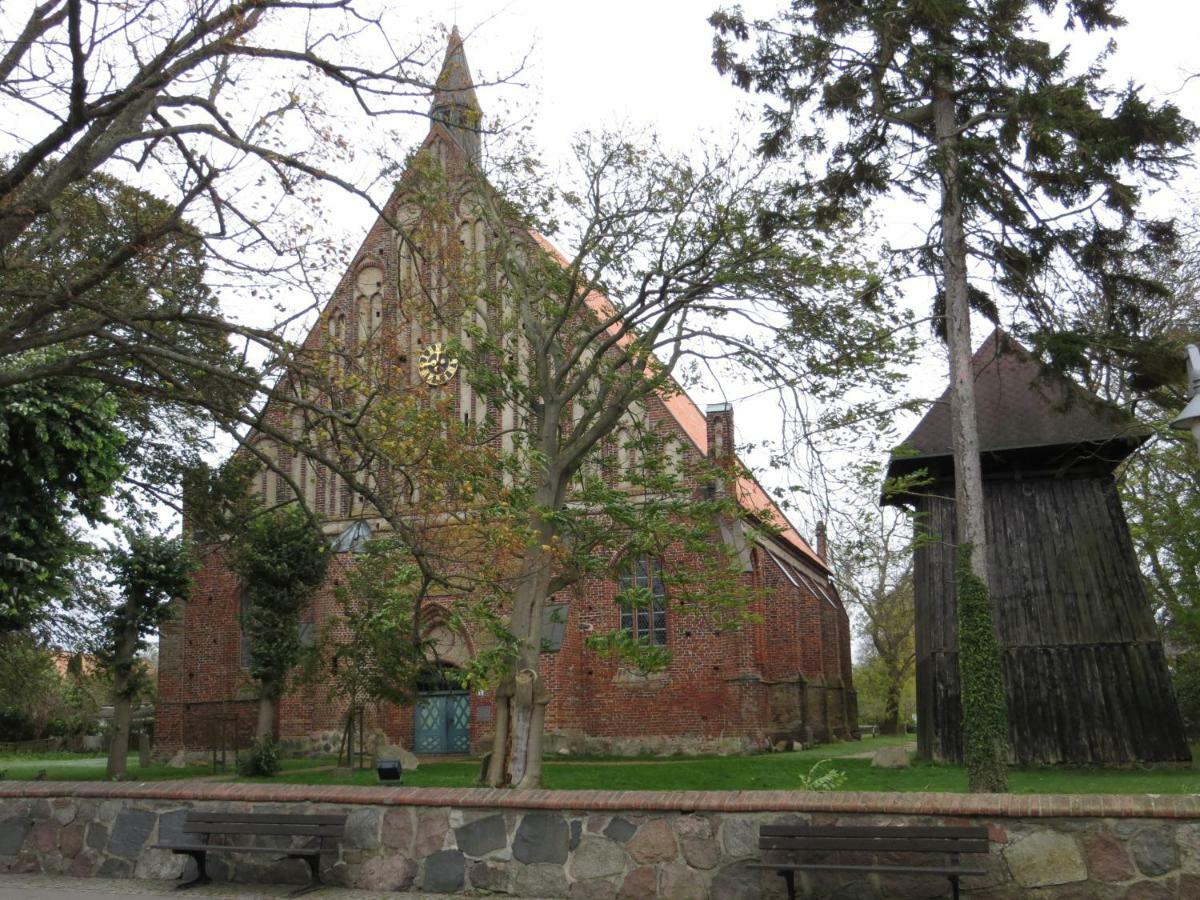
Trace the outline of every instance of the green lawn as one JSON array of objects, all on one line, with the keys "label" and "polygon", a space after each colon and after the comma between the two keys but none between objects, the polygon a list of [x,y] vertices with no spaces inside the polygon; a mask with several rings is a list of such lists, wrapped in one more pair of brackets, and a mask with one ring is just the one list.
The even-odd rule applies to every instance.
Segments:
[{"label": "green lawn", "polygon": [[[823,759],[847,775],[841,790],[880,791],[966,791],[966,772],[960,767],[915,762],[911,768],[899,770],[872,769],[869,759],[845,758],[907,740],[882,737],[822,746],[806,751],[746,757],[683,757],[623,759],[567,758],[546,760],[544,786],[553,789],[660,790],[692,790],[799,789],[801,776]],[[1010,789],[1015,793],[1200,793],[1200,768],[1163,766],[1118,768],[1063,767],[1010,770]],[[99,780],[104,776],[104,758],[56,754],[33,757],[0,756],[0,770],[6,769],[8,779],[31,779],[43,768],[51,780]],[[375,770],[363,770],[352,776],[338,775],[330,767],[320,771],[300,771],[333,766],[333,758],[284,760],[284,773],[273,779],[253,779],[285,783],[378,785]],[[404,773],[403,783],[408,786],[461,787],[474,785],[479,769],[479,760],[426,763],[417,770]],[[172,770],[160,765],[141,770],[132,756],[129,768],[131,780],[152,780],[213,775],[209,765]],[[1192,750],[1200,760],[1200,744]],[[230,772],[223,776],[233,781],[237,776]]]},{"label": "green lawn", "polygon": [[[711,757],[622,760],[565,759],[546,760],[543,785],[549,789],[664,790],[787,790],[800,788],[800,779],[818,760],[832,759],[830,766],[847,774],[841,790],[910,792],[919,791],[965,792],[968,786],[964,768],[916,762],[907,770],[872,769],[869,759],[845,759],[847,755],[866,752],[890,744],[905,742],[903,738],[880,738],[824,746],[806,751],[748,757]],[[1010,787],[1013,793],[1200,793],[1200,770],[1189,767],[1166,766],[1121,768],[1060,767],[1010,770]],[[404,772],[403,784],[410,786],[456,787],[473,785],[480,763],[469,761],[423,764],[416,772]],[[362,771],[350,777],[328,772],[284,774],[273,780],[292,783],[378,785],[374,771]],[[1200,759],[1200,745],[1193,750]]]},{"label": "green lawn", "polygon": [[[106,756],[92,754],[41,753],[37,754],[14,754],[0,755],[0,772],[6,780],[34,780],[43,769],[47,780],[70,781],[104,780],[106,768]],[[173,768],[158,764],[143,768],[139,766],[137,754],[131,754],[127,759],[128,781],[164,780],[222,775],[232,778],[234,774],[232,753],[228,755],[229,768],[227,772],[214,771],[210,763]],[[333,764],[333,758],[321,759],[288,759],[283,762],[284,772]]]},{"label": "green lawn", "polygon": [[[74,781],[104,780],[106,768],[106,757],[94,755],[54,753],[50,754],[22,754],[0,755],[0,770],[6,780],[33,780],[44,769],[46,780]],[[158,765],[143,768],[139,767],[137,753],[128,756],[127,765],[129,781],[157,780],[208,775],[213,774],[209,766],[193,766],[182,769]]]}]

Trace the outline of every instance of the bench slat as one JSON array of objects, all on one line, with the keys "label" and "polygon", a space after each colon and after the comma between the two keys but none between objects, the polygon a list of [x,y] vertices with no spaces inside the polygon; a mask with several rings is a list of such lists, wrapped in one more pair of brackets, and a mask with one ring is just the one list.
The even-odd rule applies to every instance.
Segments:
[{"label": "bench slat", "polygon": [[261,813],[235,813],[192,810],[187,813],[184,820],[198,822],[284,824],[321,824],[325,825],[344,824],[347,818],[346,814],[283,814]]},{"label": "bench slat", "polygon": [[784,837],[878,837],[903,838],[982,839],[987,839],[987,828],[983,826],[822,826],[800,825],[761,825],[760,836]]},{"label": "bench slat", "polygon": [[315,837],[340,837],[344,831],[344,826],[318,825],[307,826],[299,825],[277,825],[246,823],[191,823],[186,821],[180,830],[187,834],[237,834]]},{"label": "bench slat", "polygon": [[310,848],[267,847],[245,847],[216,844],[155,844],[153,849],[167,849],[175,851],[229,851],[241,853],[267,853],[290,856],[318,856],[324,853],[336,852],[332,849]]},{"label": "bench slat", "polygon": [[934,853],[989,853],[989,848],[987,840],[941,839],[930,838],[904,839],[895,839],[881,836],[869,838],[841,837],[761,837],[759,844],[760,850],[847,851]]},{"label": "bench slat", "polygon": [[948,876],[954,875],[965,876],[979,876],[988,874],[988,870],[981,868],[951,867],[937,867],[874,865],[801,864],[779,864],[751,863],[748,868],[769,870],[773,871],[800,870],[843,871],[925,874]]}]

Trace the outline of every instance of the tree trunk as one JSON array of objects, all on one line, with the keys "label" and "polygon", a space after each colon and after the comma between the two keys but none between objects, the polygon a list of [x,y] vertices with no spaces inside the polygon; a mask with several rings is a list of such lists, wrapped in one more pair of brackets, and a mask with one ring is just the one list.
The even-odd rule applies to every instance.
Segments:
[{"label": "tree trunk", "polygon": [[130,693],[133,659],[137,649],[138,633],[131,612],[127,608],[122,615],[123,624],[115,636],[115,646],[113,694],[113,717],[111,738],[105,776],[110,780],[124,780],[127,776],[127,762],[132,703]]},{"label": "tree trunk", "polygon": [[110,780],[124,780],[127,776],[127,759],[129,748],[129,732],[132,706],[130,698],[118,695],[114,699],[113,729],[109,749],[106,771],[106,777]]},{"label": "tree trunk", "polygon": [[508,738],[509,700],[511,694],[507,681],[498,688],[496,698],[496,723],[486,780],[489,787],[502,787],[505,781]]},{"label": "tree trunk", "polygon": [[260,742],[274,737],[275,705],[271,693],[270,685],[263,683],[262,692],[260,696],[255,733],[255,740]]},{"label": "tree trunk", "polygon": [[[969,549],[969,568],[986,594],[988,584],[982,474],[976,412],[968,288],[967,255],[957,137],[958,126],[953,88],[942,78],[933,92],[933,111],[941,175],[942,266],[945,322],[950,364],[950,399],[951,431],[954,462],[957,542],[960,547]],[[964,647],[964,635],[981,633],[963,621],[962,582],[960,578],[959,619],[959,658],[965,754],[971,791],[997,792],[1007,790],[1005,760],[1007,736],[1006,709],[990,603],[974,607],[986,620],[987,647]]]},{"label": "tree trunk", "polygon": [[[525,789],[540,787],[541,774],[542,732],[544,727],[545,707],[549,699],[539,672],[542,637],[542,615],[552,575],[553,556],[548,549],[554,536],[554,527],[539,516],[532,530],[535,537],[525,555],[515,594],[510,629],[519,644],[513,666],[514,687],[502,729],[499,714],[493,744],[489,783],[497,785],[506,781],[517,787]],[[537,509],[555,508],[553,500],[560,492],[545,482],[537,492]],[[502,760],[507,777],[497,770],[497,760]]]},{"label": "tree trunk", "polygon": [[880,729],[883,734],[892,735],[900,733],[899,722],[899,713],[901,685],[894,680],[889,682],[886,694],[883,722]]},{"label": "tree trunk", "polygon": [[971,568],[983,582],[987,584],[986,535],[984,516],[982,476],[974,388],[966,248],[958,155],[954,133],[957,126],[953,97],[947,89],[935,93],[934,107],[939,149],[942,159],[942,260],[945,324],[950,366],[950,402],[952,445],[954,458],[957,538],[959,544],[971,546]]}]

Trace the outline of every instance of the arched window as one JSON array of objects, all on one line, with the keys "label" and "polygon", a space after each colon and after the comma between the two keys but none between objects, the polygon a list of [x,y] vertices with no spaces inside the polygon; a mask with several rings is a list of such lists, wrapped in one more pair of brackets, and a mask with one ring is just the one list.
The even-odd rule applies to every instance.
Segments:
[{"label": "arched window", "polygon": [[642,557],[635,561],[628,570],[620,575],[618,601],[621,606],[621,628],[639,640],[655,646],[662,646],[667,644],[666,599],[660,560]]}]

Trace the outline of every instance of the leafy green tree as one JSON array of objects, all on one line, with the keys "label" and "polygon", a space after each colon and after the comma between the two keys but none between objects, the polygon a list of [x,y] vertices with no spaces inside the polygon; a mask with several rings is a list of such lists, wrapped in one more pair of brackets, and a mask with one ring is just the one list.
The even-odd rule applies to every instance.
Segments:
[{"label": "leafy green tree", "polygon": [[824,514],[832,525],[827,554],[841,595],[861,640],[860,646],[866,660],[861,667],[871,683],[865,689],[856,671],[854,684],[859,698],[860,720],[872,715],[884,734],[903,731],[902,698],[912,691],[916,662],[912,522],[899,510],[877,505],[877,490],[883,473],[877,461],[849,467],[837,482],[843,502],[829,505]]},{"label": "leafy green tree", "polygon": [[49,723],[62,706],[62,684],[54,665],[51,653],[28,631],[8,631],[0,634],[0,741],[23,741],[44,738]]},{"label": "leafy green tree", "polygon": [[93,526],[105,520],[104,504],[124,471],[123,454],[126,439],[118,424],[118,404],[100,384],[73,378],[57,378],[10,387],[0,392],[0,634],[23,629],[42,621],[51,602],[70,603],[70,565],[83,556],[87,547],[72,528],[76,517]]},{"label": "leafy green tree", "polygon": [[[155,224],[171,217],[173,209],[159,197],[105,174],[94,174],[67,187],[22,233],[0,258],[0,390],[68,376],[102,386],[117,405],[117,416],[126,435],[125,476],[115,487],[113,500],[129,514],[147,500],[178,506],[177,488],[182,467],[195,464],[210,447],[214,409],[224,417],[239,409],[258,387],[258,373],[230,343],[215,295],[208,287],[206,247],[200,232],[180,224],[158,231]],[[116,257],[122,262],[102,278],[89,278],[92,268]],[[65,281],[72,284],[70,302],[59,298]]]},{"label": "leafy green tree", "polygon": [[[810,216],[762,166],[718,150],[693,158],[671,155],[651,140],[636,143],[614,135],[587,135],[576,145],[578,183],[526,191],[506,185],[502,196],[484,185],[472,195],[493,239],[497,287],[480,295],[497,320],[470,330],[470,348],[462,348],[469,379],[495,409],[514,408],[510,461],[512,519],[521,544],[512,578],[510,629],[516,650],[501,684],[489,783],[534,787],[540,783],[542,734],[548,691],[538,676],[546,606],[552,596],[585,576],[616,578],[674,545],[697,555],[703,572],[663,574],[671,604],[726,628],[744,622],[750,597],[738,580],[742,564],[735,549],[720,539],[720,522],[737,534],[750,513],[739,503],[738,473],[730,440],[719,459],[691,462],[686,446],[648,419],[650,405],[672,395],[691,364],[740,373],[768,389],[834,403],[845,394],[850,374],[885,393],[897,344],[894,319],[875,279],[838,246],[805,241]],[[589,644],[643,670],[664,666],[668,657],[648,639],[621,630],[590,636]],[[527,233],[554,233],[556,221],[573,223],[563,241],[575,254],[563,259]],[[620,602],[645,608],[654,598],[631,578]],[[782,524],[760,516],[752,524],[767,531]],[[489,283],[468,267],[466,284]]]},{"label": "leafy green tree", "polygon": [[[373,339],[323,345],[331,376],[324,382],[301,371],[288,385],[307,403],[335,396],[346,415],[313,422],[302,414],[303,456],[342,478],[354,500],[383,519],[419,573],[410,610],[417,615],[429,598],[471,593],[508,619],[489,783],[536,787],[541,777],[541,742],[549,689],[539,673],[547,605],[556,593],[587,577],[619,578],[670,547],[684,546],[705,564],[693,579],[664,570],[671,603],[705,622],[731,628],[746,620],[747,595],[738,576],[746,561],[719,534],[780,527],[769,512],[753,516],[737,500],[743,486],[728,441],[719,463],[704,464],[690,440],[677,440],[651,410],[679,390],[678,381],[707,368],[741,372],[791,396],[832,402],[848,394],[850,384],[885,398],[893,381],[897,322],[877,281],[842,248],[805,239],[808,217],[760,164],[735,151],[685,158],[613,135],[593,135],[578,142],[576,178],[555,189],[527,157],[497,169],[496,185],[472,167],[418,153],[407,168],[395,201],[406,220],[400,329],[448,328],[446,359],[456,360],[484,410],[455,409],[456,392],[432,393],[379,364]],[[649,640],[619,629],[608,635],[592,634],[591,645],[638,669],[663,666],[668,657]],[[569,260],[552,251],[540,236],[572,223],[562,242],[576,250]],[[477,221],[482,250],[445,237]],[[632,607],[654,602],[635,577],[621,600]],[[264,416],[261,441],[285,440],[279,417]]]},{"label": "leafy green tree", "polygon": [[[1138,223],[1138,176],[1168,179],[1183,162],[1195,129],[1171,103],[1148,103],[1132,85],[1120,91],[1105,87],[1101,63],[1073,74],[1066,51],[1056,52],[1036,34],[1035,16],[1057,17],[1088,31],[1120,27],[1113,0],[933,0],[929,2],[793,0],[774,21],[749,23],[739,10],[715,12],[714,63],[739,86],[771,94],[781,102],[768,105],[761,151],[770,158],[792,153],[821,154],[817,172],[797,185],[797,194],[815,206],[817,223],[831,228],[859,219],[874,198],[902,193],[924,203],[931,213],[926,242],[892,251],[935,284],[935,314],[948,348],[959,546],[970,546],[971,597],[987,586],[986,546],[972,372],[971,309],[997,320],[997,298],[1007,298],[1036,323],[1048,320],[1064,281],[1084,281],[1115,303],[1133,304],[1162,291],[1132,266],[1141,254],[1169,245],[1176,235],[1169,223]],[[964,704],[965,746],[993,755],[992,761],[968,760],[974,790],[1004,790],[1005,735],[992,730],[998,717]],[[742,54],[735,45],[754,34],[757,44]],[[971,657],[993,667],[984,651]],[[989,711],[1003,696],[985,701]]]},{"label": "leafy green tree", "polygon": [[[365,720],[367,708],[385,703],[406,707],[416,700],[420,678],[439,666],[437,642],[430,637],[431,627],[462,640],[470,633],[478,652],[458,673],[463,685],[490,685],[498,652],[506,635],[495,594],[487,592],[487,579],[472,575],[458,578],[463,594],[430,596],[433,583],[414,562],[411,549],[393,535],[370,540],[355,555],[344,580],[335,590],[339,613],[329,619],[322,635],[320,660],[308,680],[326,685],[331,699],[347,709],[347,758],[353,766],[355,731]],[[489,564],[483,559],[472,559],[469,547],[459,544],[459,564],[468,569]],[[452,553],[444,533],[439,552]],[[460,536],[469,529],[458,528]]]},{"label": "leafy green tree", "polygon": [[911,666],[898,685],[894,673],[879,654],[867,647],[861,660],[854,666],[853,677],[860,723],[876,725],[883,734],[903,734],[907,724],[912,721],[916,710],[915,671]]},{"label": "leafy green tree", "polygon": [[250,646],[251,673],[260,685],[256,740],[262,745],[272,739],[276,704],[286,688],[289,676],[300,660],[302,649],[300,631],[301,620],[325,576],[331,552],[319,528],[299,506],[295,504],[264,511],[250,520],[232,545],[232,568],[240,576],[247,603],[242,625]]},{"label": "leafy green tree", "polygon": [[191,585],[192,558],[181,538],[131,530],[126,535],[126,546],[112,548],[108,561],[112,584],[120,597],[104,618],[99,659],[111,677],[114,713],[106,773],[108,779],[125,779],[132,706],[135,696],[146,687],[146,674],[136,655],[147,648],[147,641],[169,617],[172,602],[186,597]]},{"label": "leafy green tree", "polygon": [[[357,182],[347,174],[366,146],[345,136],[377,131],[384,122],[416,113],[432,87],[423,36],[411,34],[403,10],[349,0],[220,0],[214,4],[162,3],[156,0],[84,6],[73,0],[45,0],[0,7],[0,118],[21,122],[0,165],[0,388],[53,374],[103,379],[136,395],[214,411],[229,430],[254,424],[257,405],[245,403],[247,393],[261,400],[274,394],[275,378],[258,376],[242,354],[268,359],[267,366],[300,365],[285,328],[301,311],[294,306],[297,289],[323,298],[324,286],[313,288],[311,273],[345,250],[323,228],[322,206],[333,192],[354,197],[382,213],[371,197],[379,169]],[[220,283],[236,283],[259,302],[252,321],[225,314],[193,285],[178,289],[178,248],[183,245],[220,270]],[[57,348],[51,365],[27,365],[26,350]],[[288,311],[272,311],[276,290],[288,294]],[[307,146],[298,150],[287,134],[303,132]],[[61,239],[86,230],[86,242]]]}]

